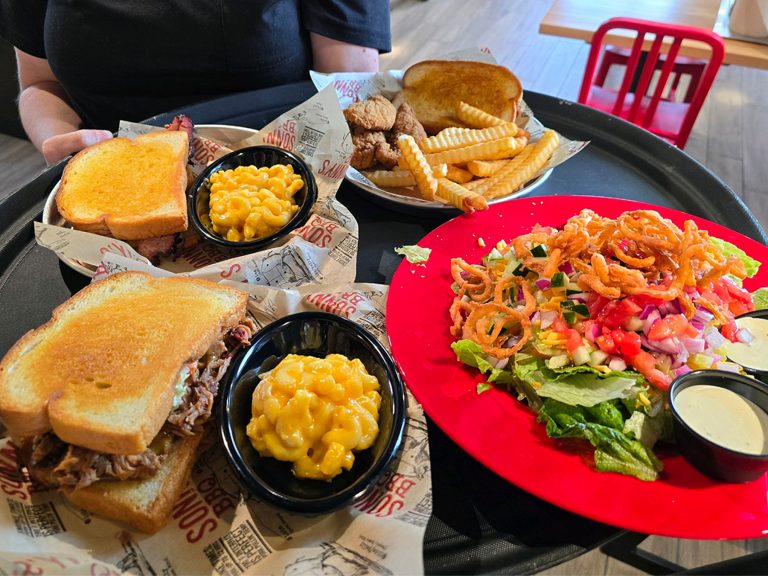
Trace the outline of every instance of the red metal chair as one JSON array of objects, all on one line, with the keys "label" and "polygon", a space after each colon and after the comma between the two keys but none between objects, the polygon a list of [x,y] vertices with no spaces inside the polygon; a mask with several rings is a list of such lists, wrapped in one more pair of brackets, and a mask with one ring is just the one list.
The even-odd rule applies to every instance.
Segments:
[{"label": "red metal chair", "polygon": [[[673,81],[667,98],[674,101],[682,78],[688,76],[689,82],[682,100],[689,103],[706,68],[708,61],[684,57],[677,57],[672,71]],[[594,84],[603,87],[612,66],[626,66],[632,50],[615,46],[606,46],[594,83]],[[667,59],[660,57],[657,62],[655,70],[660,71]]]},{"label": "red metal chair", "polygon": [[[578,100],[582,103],[620,117],[649,130],[680,148],[684,147],[697,116],[723,61],[724,47],[722,39],[713,32],[693,27],[659,23],[627,18],[612,18],[601,25],[594,35]],[[710,55],[702,59],[706,62],[706,66],[688,102],[676,102],[662,95],[678,60],[680,47],[684,40],[698,41],[710,47]],[[619,30],[633,33],[634,38],[619,90],[612,90],[596,84],[595,72],[605,47],[604,40],[608,32]],[[660,72],[655,88],[649,94],[649,88],[654,72],[657,68]],[[650,41],[650,49],[644,45]],[[664,63],[659,67],[660,60]]]}]

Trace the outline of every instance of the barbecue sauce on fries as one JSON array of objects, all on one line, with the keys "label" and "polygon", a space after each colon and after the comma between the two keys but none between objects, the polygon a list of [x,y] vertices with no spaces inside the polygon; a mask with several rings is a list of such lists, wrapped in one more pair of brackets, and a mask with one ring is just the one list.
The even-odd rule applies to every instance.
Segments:
[{"label": "barbecue sauce on fries", "polygon": [[[667,389],[674,377],[692,369],[713,368],[740,371],[738,366],[726,361],[724,343],[737,339],[734,317],[754,308],[750,295],[735,282],[748,276],[742,257],[728,255],[690,219],[681,228],[651,209],[626,212],[611,220],[585,209],[558,229],[541,225],[507,243],[501,241],[479,265],[457,257],[450,262],[455,297],[450,308],[451,334],[458,340],[453,345],[459,359],[489,374],[488,379],[509,383],[547,425],[547,433],[553,437],[584,437],[594,445],[597,469],[627,473],[648,481],[656,478],[662,466],[650,450],[659,435],[663,436]],[[650,440],[644,436],[652,422],[656,435]]]}]

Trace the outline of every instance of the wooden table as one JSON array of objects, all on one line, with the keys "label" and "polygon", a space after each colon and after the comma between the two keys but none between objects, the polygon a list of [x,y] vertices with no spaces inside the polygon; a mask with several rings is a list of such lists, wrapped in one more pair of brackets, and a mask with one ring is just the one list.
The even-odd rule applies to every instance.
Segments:
[{"label": "wooden table", "polygon": [[[541,22],[539,29],[540,33],[590,41],[594,32],[602,22],[612,17],[623,16],[676,24],[681,24],[714,30],[723,37],[725,44],[725,63],[751,67],[768,69],[768,45],[743,41],[730,37],[727,24],[730,0],[612,0],[608,2],[601,0],[554,0],[553,4]],[[684,44],[680,52],[686,56],[699,57],[705,55],[707,49],[691,44]],[[607,35],[608,43],[629,47],[631,41],[618,35]]]}]

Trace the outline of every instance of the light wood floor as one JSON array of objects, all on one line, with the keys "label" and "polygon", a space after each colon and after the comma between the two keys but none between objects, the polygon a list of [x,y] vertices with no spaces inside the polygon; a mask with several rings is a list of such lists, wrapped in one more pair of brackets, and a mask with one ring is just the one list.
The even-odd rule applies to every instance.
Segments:
[{"label": "light wood floor", "polygon": [[[464,48],[487,46],[501,63],[511,68],[520,78],[525,88],[571,100],[576,98],[589,46],[579,41],[538,35],[538,24],[550,4],[550,0],[392,0],[393,52],[382,57],[382,68],[403,68],[414,62]],[[731,66],[722,69],[685,150],[724,179],[746,203],[764,226],[768,225],[768,102],[763,96],[768,92],[768,71]],[[767,540],[735,541],[703,541],[650,537],[641,547],[690,568],[768,548]],[[28,142],[0,134],[0,172],[3,176],[0,196],[12,192],[39,173],[44,167],[44,162]],[[637,574],[641,572],[594,551],[543,573],[549,576],[560,575]]]},{"label": "light wood floor", "polygon": [[[412,63],[461,49],[487,46],[499,62],[507,66],[517,74],[524,88],[576,101],[589,48],[584,42],[538,34],[538,23],[551,5],[551,0],[392,0],[393,52],[382,57],[382,68],[404,68]],[[768,103],[764,96],[768,90],[768,71],[729,66],[722,69],[695,126],[685,150],[717,174],[743,199],[765,228],[768,224]],[[768,540],[734,541],[710,541],[682,540],[653,536],[644,542],[640,547],[689,569],[768,548]],[[596,550],[562,565],[543,572],[546,576],[615,574],[628,575],[643,573]]]}]

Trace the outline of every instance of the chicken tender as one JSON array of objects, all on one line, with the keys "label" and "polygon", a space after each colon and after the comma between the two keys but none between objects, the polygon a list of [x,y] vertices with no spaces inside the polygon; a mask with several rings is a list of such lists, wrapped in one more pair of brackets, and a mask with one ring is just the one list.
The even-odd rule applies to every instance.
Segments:
[{"label": "chicken tender", "polygon": [[395,121],[397,111],[391,102],[384,97],[379,95],[375,95],[365,100],[356,102],[349,106],[344,112],[346,120],[355,127],[367,130],[382,131],[387,131],[391,129]]},{"label": "chicken tender", "polygon": [[356,128],[352,132],[352,140],[354,147],[350,165],[358,170],[362,170],[370,168],[376,164],[376,151],[378,146],[382,144],[388,145],[384,131],[373,131]]},{"label": "chicken tender", "polygon": [[412,108],[407,102],[403,102],[397,110],[396,118],[392,127],[392,132],[390,142],[395,143],[400,135],[406,134],[412,136],[417,143],[428,136]]}]

